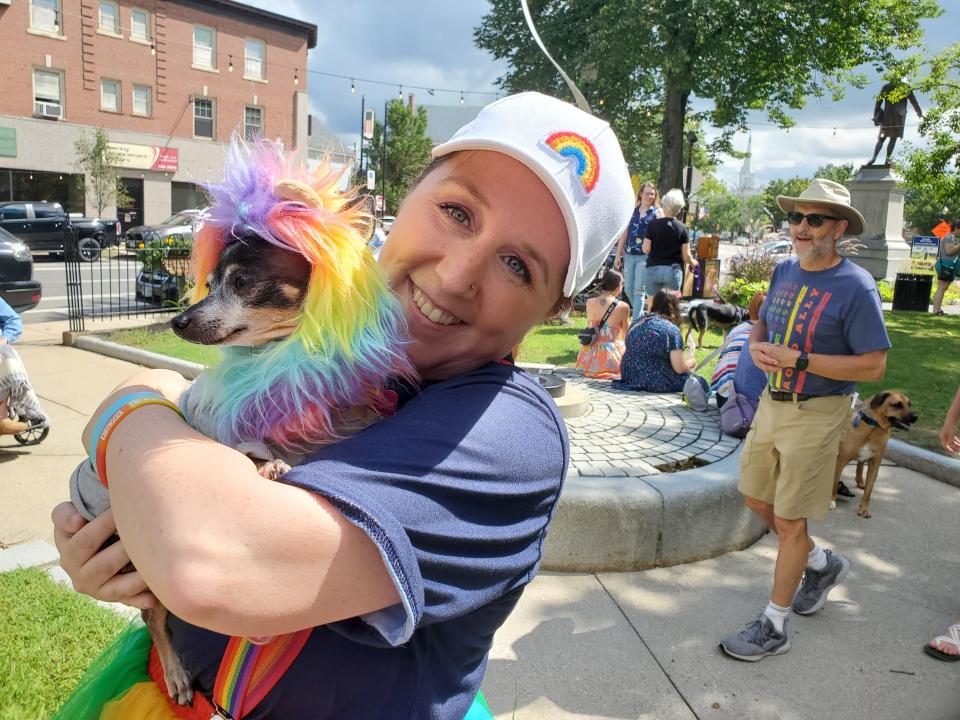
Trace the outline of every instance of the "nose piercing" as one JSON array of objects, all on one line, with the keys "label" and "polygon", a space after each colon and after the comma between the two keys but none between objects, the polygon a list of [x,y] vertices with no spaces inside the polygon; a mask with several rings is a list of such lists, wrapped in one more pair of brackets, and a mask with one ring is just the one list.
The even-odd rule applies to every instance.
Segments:
[{"label": "nose piercing", "polygon": [[471,283],[470,286],[469,285],[471,291],[476,291],[477,287],[477,284],[475,283]]}]

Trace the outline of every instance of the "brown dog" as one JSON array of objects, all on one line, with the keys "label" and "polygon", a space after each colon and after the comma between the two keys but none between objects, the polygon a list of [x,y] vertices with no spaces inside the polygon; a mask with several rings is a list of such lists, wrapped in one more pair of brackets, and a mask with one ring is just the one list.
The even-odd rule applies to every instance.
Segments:
[{"label": "brown dog", "polygon": [[[870,397],[866,403],[852,411],[850,421],[845,428],[841,441],[836,468],[833,498],[835,504],[842,470],[852,460],[857,460],[856,477],[857,487],[864,490],[857,514],[864,518],[870,518],[869,502],[884,454],[893,429],[909,429],[919,416],[912,410],[910,399],[904,394],[896,390],[880,392]],[[865,464],[867,469],[865,479],[862,472]]]}]

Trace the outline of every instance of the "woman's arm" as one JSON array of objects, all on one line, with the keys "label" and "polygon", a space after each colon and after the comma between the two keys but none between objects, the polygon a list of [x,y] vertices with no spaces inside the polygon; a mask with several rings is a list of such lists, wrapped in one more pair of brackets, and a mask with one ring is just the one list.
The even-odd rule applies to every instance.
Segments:
[{"label": "woman's arm", "polygon": [[629,224],[618,240],[615,257],[614,264],[615,269],[620,270],[622,267],[624,250],[626,242],[630,230],[630,226]]},{"label": "woman's arm", "polygon": [[[367,613],[396,604],[400,600],[376,547],[366,534],[344,518],[329,502],[305,490],[261,478],[249,458],[192,430],[169,408],[147,405],[128,416],[115,430],[107,450],[107,472],[114,518],[127,553],[152,591],[172,612],[188,622],[225,634],[250,636],[279,634]],[[171,392],[170,379],[147,373],[136,376],[134,384]],[[127,383],[120,393],[131,391]]]},{"label": "woman's arm", "polygon": [[942,446],[947,450],[954,453],[960,452],[960,438],[956,434],[956,428],[959,421],[960,423],[960,387],[959,385],[955,396],[946,416],[942,427],[939,434]]},{"label": "woman's arm", "polygon": [[695,359],[688,356],[688,354],[682,349],[670,350],[670,360],[672,368],[677,374],[684,374],[691,371],[696,365]]},{"label": "woman's arm", "polygon": [[681,246],[681,252],[684,262],[688,267],[692,267],[696,264],[691,255],[689,243],[683,243]]},{"label": "woman's arm", "polygon": [[642,245],[643,253],[649,255],[652,248],[652,243],[651,239],[647,236],[644,237]]}]

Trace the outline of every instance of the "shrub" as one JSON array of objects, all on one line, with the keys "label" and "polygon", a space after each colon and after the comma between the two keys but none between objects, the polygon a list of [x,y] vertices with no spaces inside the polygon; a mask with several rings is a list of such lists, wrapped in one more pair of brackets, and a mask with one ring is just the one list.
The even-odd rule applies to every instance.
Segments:
[{"label": "shrub", "polygon": [[766,292],[769,288],[769,275],[766,280],[750,282],[742,279],[736,278],[724,285],[720,289],[720,293],[725,301],[733,304],[739,307],[747,307],[755,292]]},{"label": "shrub", "polygon": [[744,254],[740,253],[729,260],[729,276],[735,280],[742,280],[747,283],[764,282],[768,283],[776,264],[774,256],[755,254]]},{"label": "shrub", "polygon": [[142,263],[144,272],[157,272],[164,271],[175,276],[185,275],[193,243],[192,236],[184,234],[152,239],[146,242],[143,247],[136,250],[137,257]]}]

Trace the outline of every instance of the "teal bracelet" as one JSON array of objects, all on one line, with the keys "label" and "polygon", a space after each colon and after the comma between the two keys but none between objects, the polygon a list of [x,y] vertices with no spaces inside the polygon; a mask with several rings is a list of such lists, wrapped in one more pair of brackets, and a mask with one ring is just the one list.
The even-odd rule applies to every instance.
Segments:
[{"label": "teal bracelet", "polygon": [[161,394],[154,391],[138,391],[120,397],[103,412],[98,418],[94,426],[94,430],[89,439],[88,454],[92,466],[96,469],[96,451],[99,438],[110,419],[123,407],[132,401],[146,397],[152,397],[163,398]]}]

